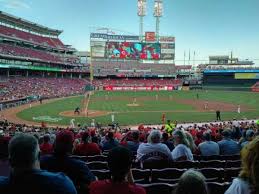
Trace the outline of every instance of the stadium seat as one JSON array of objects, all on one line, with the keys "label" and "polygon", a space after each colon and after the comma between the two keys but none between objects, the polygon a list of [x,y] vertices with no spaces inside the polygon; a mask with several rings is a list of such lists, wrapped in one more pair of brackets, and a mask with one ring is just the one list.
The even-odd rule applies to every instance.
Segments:
[{"label": "stadium seat", "polygon": [[230,185],[230,183],[228,182],[221,183],[215,182],[207,182],[208,189],[210,194],[224,194],[226,190],[227,190]]},{"label": "stadium seat", "polygon": [[172,168],[177,168],[181,169],[186,168],[186,169],[195,168],[199,168],[199,162],[197,161],[180,161],[176,162],[172,162],[171,165]]},{"label": "stadium seat", "polygon": [[111,177],[111,175],[109,170],[91,170],[91,171],[98,179],[99,180],[103,180],[112,178]]},{"label": "stadium seat", "polygon": [[141,167],[144,169],[158,169],[169,168],[170,166],[170,161],[166,160],[145,160],[145,161],[141,163]]},{"label": "stadium seat", "polygon": [[222,168],[202,168],[197,171],[201,172],[205,177],[207,182],[222,182],[224,175],[224,169]]},{"label": "stadium seat", "polygon": [[172,184],[177,183],[180,177],[187,169],[170,168],[166,168],[164,169],[154,169],[153,168],[151,177],[152,182],[163,182]]},{"label": "stadium seat", "polygon": [[87,158],[87,162],[98,161],[106,162],[107,160],[107,156],[101,155],[96,155],[92,156],[87,156],[86,160]]},{"label": "stadium seat", "polygon": [[94,162],[88,162],[86,163],[89,168],[89,169],[94,170],[103,170],[108,169],[108,163],[106,162],[96,161],[92,161]]},{"label": "stadium seat", "polygon": [[241,170],[241,168],[225,168],[224,171],[224,181],[227,182],[232,182],[233,179],[237,177],[238,177],[239,174]]},{"label": "stadium seat", "polygon": [[150,172],[150,170],[136,169],[132,169],[132,173],[135,183],[139,183],[143,184],[150,183],[151,170]]},{"label": "stadium seat", "polygon": [[226,161],[218,160],[210,160],[208,161],[200,161],[200,168],[224,168],[226,163]]},{"label": "stadium seat", "polygon": [[69,157],[72,157],[70,158],[81,160],[86,162],[87,161],[88,161],[86,156],[83,156],[73,155]]},{"label": "stadium seat", "polygon": [[221,155],[220,158],[221,156],[221,160],[240,160],[240,155]]},{"label": "stadium seat", "polygon": [[240,168],[241,166],[241,160],[228,160],[227,162],[226,160],[226,164],[225,168],[233,168],[231,167]]},{"label": "stadium seat", "polygon": [[173,190],[176,188],[176,184],[159,183],[152,183],[150,184],[136,184],[138,185],[144,188],[145,188],[147,194],[172,194]]},{"label": "stadium seat", "polygon": [[201,156],[201,160],[207,161],[210,160],[221,160],[221,156],[217,155],[213,155],[209,156]]}]

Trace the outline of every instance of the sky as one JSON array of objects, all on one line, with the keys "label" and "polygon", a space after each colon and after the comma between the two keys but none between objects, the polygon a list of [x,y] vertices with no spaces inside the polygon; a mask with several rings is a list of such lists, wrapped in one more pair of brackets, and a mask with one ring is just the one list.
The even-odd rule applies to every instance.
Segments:
[{"label": "sky", "polygon": [[[183,64],[184,52],[186,52],[187,59],[190,51],[192,60],[194,51],[196,54],[196,61],[207,60],[209,55],[229,55],[233,51],[234,56],[243,59],[247,59],[256,60],[259,65],[259,0],[164,0],[164,14],[161,20],[160,35],[171,35],[176,37],[176,63]],[[106,27],[114,29],[118,33],[139,35],[139,19],[137,15],[137,0],[35,0],[0,0],[0,10],[16,16],[48,27],[65,31],[59,36],[63,42],[72,46],[81,51],[89,51],[90,33],[95,31],[99,27]],[[144,19],[144,31],[155,31],[155,20],[153,16],[153,12],[154,0],[147,0],[147,15]]]}]

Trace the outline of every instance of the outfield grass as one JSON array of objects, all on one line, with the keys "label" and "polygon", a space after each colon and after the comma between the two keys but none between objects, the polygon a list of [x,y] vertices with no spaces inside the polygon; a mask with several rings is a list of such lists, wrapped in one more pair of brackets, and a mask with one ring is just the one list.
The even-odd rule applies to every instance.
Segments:
[{"label": "outfield grass", "polygon": [[[199,98],[202,100],[226,102],[226,103],[246,105],[255,109],[254,111],[244,112],[243,113],[241,108],[241,114],[237,114],[236,112],[222,112],[221,116],[225,120],[236,118],[259,118],[259,93],[243,92],[207,91],[209,92],[201,91],[177,91],[167,92],[163,91],[155,92],[109,92],[101,91],[95,93],[91,98],[89,106],[89,110],[99,110],[111,112],[115,112],[115,120],[121,124],[119,125],[133,125],[142,123],[149,124],[160,124],[161,122],[162,113],[166,112],[166,119],[177,120],[180,122],[187,122],[210,121],[215,120],[215,112],[192,112],[196,109],[189,105],[176,103],[174,100],[169,100],[169,96],[172,95],[173,99],[196,99],[196,94],[199,93]],[[51,121],[46,123],[68,125],[71,118],[60,116],[59,113],[64,111],[73,110],[78,106],[81,106],[82,96],[81,96],[64,99],[30,108],[18,113],[17,116],[25,120],[34,121],[32,117],[48,116],[55,119],[61,119],[56,122]],[[95,121],[105,124],[109,124],[111,119],[110,115],[95,117]],[[88,125],[92,120],[84,117],[75,118],[77,124]],[[141,105],[137,107],[130,107],[126,105],[132,102],[133,97],[137,97],[137,103]],[[162,100],[155,101],[155,97],[157,93]],[[105,94],[109,96],[110,100],[105,100]],[[173,110],[182,112],[167,112]],[[160,112],[151,112],[153,111],[162,111]],[[147,111],[145,112],[139,112],[141,111]]]}]

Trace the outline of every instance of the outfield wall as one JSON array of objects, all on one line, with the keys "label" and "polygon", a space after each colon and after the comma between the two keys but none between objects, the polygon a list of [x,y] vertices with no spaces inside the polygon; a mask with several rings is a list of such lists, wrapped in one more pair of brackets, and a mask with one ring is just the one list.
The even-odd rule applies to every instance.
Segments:
[{"label": "outfield wall", "polygon": [[245,91],[252,91],[251,87],[258,81],[259,81],[259,70],[236,70],[232,69],[234,70],[205,70],[203,73],[203,82],[204,86],[203,89],[213,89],[224,90]]},{"label": "outfield wall", "polygon": [[173,86],[118,86],[108,85],[110,86],[105,86],[104,85],[103,90],[108,91],[170,91],[175,90],[175,87]]}]

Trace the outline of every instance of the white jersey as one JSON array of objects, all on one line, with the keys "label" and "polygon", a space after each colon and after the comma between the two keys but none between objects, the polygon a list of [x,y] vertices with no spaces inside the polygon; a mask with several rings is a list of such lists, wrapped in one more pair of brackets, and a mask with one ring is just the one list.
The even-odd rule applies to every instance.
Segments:
[{"label": "white jersey", "polygon": [[172,158],[171,153],[169,149],[165,144],[159,143],[141,143],[137,151],[137,160],[139,160],[143,161],[147,159],[167,159],[172,160]]},{"label": "white jersey", "polygon": [[75,127],[74,120],[75,122],[75,119],[71,119],[70,122],[70,127],[73,128]]}]

